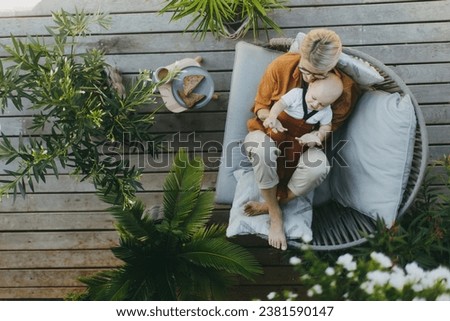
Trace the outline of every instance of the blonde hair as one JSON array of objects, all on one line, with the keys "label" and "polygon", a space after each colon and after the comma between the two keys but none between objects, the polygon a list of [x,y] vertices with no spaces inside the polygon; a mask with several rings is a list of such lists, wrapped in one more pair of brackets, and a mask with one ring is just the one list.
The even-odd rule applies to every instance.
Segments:
[{"label": "blonde hair", "polygon": [[302,42],[300,50],[302,58],[307,60],[312,66],[321,71],[328,72],[336,66],[342,51],[342,44],[339,36],[334,31],[320,28],[312,30],[306,35]]}]

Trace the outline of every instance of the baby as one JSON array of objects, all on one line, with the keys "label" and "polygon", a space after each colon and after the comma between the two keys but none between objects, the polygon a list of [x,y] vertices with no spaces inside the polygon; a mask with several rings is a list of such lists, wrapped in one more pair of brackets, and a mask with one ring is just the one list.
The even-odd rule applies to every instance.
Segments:
[{"label": "baby", "polygon": [[[317,80],[310,84],[306,91],[301,88],[294,88],[287,93],[277,102],[271,107],[269,116],[263,123],[264,127],[268,130],[268,134],[275,140],[279,142],[282,137],[286,139],[289,137],[284,137],[277,134],[289,131],[291,136],[293,136],[302,144],[301,136],[313,130],[315,126],[306,128],[302,131],[298,130],[297,126],[304,126],[304,123],[313,125],[320,124],[320,126],[315,133],[321,142],[326,137],[326,133],[331,131],[332,110],[330,105],[342,95],[343,86],[339,77],[331,73],[324,79]],[[308,143],[308,147],[321,144],[318,142],[314,143]],[[286,115],[280,118],[279,116],[283,111]],[[299,135],[294,135],[296,131]]]},{"label": "baby", "polygon": [[[306,90],[299,88],[294,88],[284,95],[274,104],[270,110],[269,116],[264,120],[263,124],[266,134],[274,140],[280,153],[277,159],[277,171],[279,182],[277,189],[277,197],[281,202],[288,197],[288,185],[291,177],[297,167],[300,156],[308,148],[315,146],[321,147],[323,141],[331,130],[331,123],[333,115],[332,110],[330,105],[339,98],[343,90],[343,85],[340,79],[337,75],[331,73],[324,79],[319,79],[311,83]],[[251,209],[246,212],[252,212]]]}]

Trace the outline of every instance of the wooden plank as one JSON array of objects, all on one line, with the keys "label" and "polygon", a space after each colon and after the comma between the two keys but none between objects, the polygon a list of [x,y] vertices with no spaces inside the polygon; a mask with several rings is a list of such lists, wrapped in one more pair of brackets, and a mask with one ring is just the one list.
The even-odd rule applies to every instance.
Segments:
[{"label": "wooden plank", "polygon": [[[35,213],[59,213],[63,212],[67,213],[78,212],[104,212],[110,205],[101,201],[95,193],[82,193],[66,194],[62,193],[60,194],[29,194],[24,198],[18,197],[15,203],[11,198],[4,198],[2,201],[2,205],[0,213],[22,213],[26,212]],[[153,206],[162,204],[163,198],[163,192],[137,192],[137,197],[141,199],[146,207],[149,208]]]},{"label": "wooden plank", "polygon": [[[74,7],[82,8],[88,12],[105,11],[111,13],[137,12],[154,11],[160,10],[164,5],[163,1],[157,0],[135,0],[127,3],[121,0],[47,0],[43,1],[35,0],[31,0],[27,6],[20,3],[9,2],[0,6],[0,17],[17,16],[23,16],[48,15],[57,8],[62,8],[68,11],[73,11]],[[286,4],[291,7],[308,6],[314,5],[319,6],[332,5],[355,4],[386,3],[416,1],[418,0],[399,0],[395,1],[381,0],[289,0]]]},{"label": "wooden plank", "polygon": [[408,65],[390,66],[405,82],[407,85],[413,84],[436,83],[446,82],[450,82],[450,63],[437,63],[435,64],[420,64]]},{"label": "wooden plank", "polygon": [[[79,8],[83,8],[88,12],[96,12],[103,9],[111,13],[154,11],[160,10],[164,6],[164,2],[157,0],[133,0],[133,2],[125,3],[120,0],[50,0],[42,1],[36,0],[31,2],[28,6],[21,4],[10,3],[2,5],[0,12],[0,16],[42,15],[48,15],[57,8],[63,8],[66,10],[73,10],[75,5]],[[398,0],[394,1],[382,0],[288,0],[286,4],[291,7],[305,6],[309,6],[313,5],[318,6],[332,5],[355,4],[386,3],[416,1],[418,0]],[[437,0],[428,0],[432,2]]]},{"label": "wooden plank", "polygon": [[47,0],[43,1],[35,0],[29,0],[27,4],[19,3],[16,4],[10,1],[6,4],[2,4],[0,7],[0,17],[15,16],[36,16],[49,15],[58,8],[73,12],[75,7],[80,9],[82,8],[87,12],[93,12],[102,11],[111,13],[134,12],[156,11],[162,9],[162,1],[156,0],[134,0],[128,3],[121,0]]},{"label": "wooden plank", "polygon": [[446,144],[446,145],[433,145],[429,147],[429,153],[430,163],[431,163],[436,160],[442,160],[444,156],[446,156],[450,155],[450,144]]},{"label": "wooden plank", "polygon": [[[347,25],[396,24],[401,23],[442,21],[447,19],[450,11],[450,4],[446,1],[435,1],[431,2],[415,2],[374,4],[366,5],[362,4],[354,5],[328,6],[293,8],[289,10],[276,10],[270,15],[282,28],[297,28],[300,22],[302,26],[315,27],[326,25],[336,26]],[[115,14],[109,29],[105,31],[100,28],[92,27],[92,34],[99,34],[142,33],[142,31],[151,32],[182,32],[190,21],[190,17],[168,23],[172,13],[160,14],[156,12]],[[53,25],[51,17],[39,17],[9,18],[9,27],[4,24],[0,24],[0,37],[12,35],[22,36],[30,34],[39,35],[47,35],[45,26]]]},{"label": "wooden plank", "polygon": [[4,270],[0,271],[2,281],[0,287],[36,287],[40,286],[45,287],[74,287],[83,285],[78,279],[79,277],[92,275],[100,270],[98,269],[85,269],[79,270],[75,269],[61,270],[44,270],[35,269],[31,270]]},{"label": "wooden plank", "polygon": [[354,48],[370,55],[376,58],[386,64],[403,64],[426,63],[433,63],[448,62],[450,55],[450,45],[447,43],[417,43],[413,44],[403,43],[401,44],[378,45],[372,46],[354,46]]},{"label": "wooden plank", "polygon": [[101,230],[114,230],[114,220],[112,216],[109,212],[105,212],[93,213],[89,212],[71,213],[40,213],[26,212],[24,213],[6,213],[0,214],[0,231],[4,232],[7,231],[15,232],[22,231],[40,231],[63,230],[67,231],[72,230],[92,230],[96,231]]},{"label": "wooden plank", "polygon": [[14,287],[0,287],[0,299],[5,300],[62,300],[70,293],[82,292],[85,287],[39,287],[26,287],[22,288]]},{"label": "wooden plank", "polygon": [[[130,54],[131,47],[133,53],[166,53],[189,52],[189,55],[195,55],[209,51],[233,51],[237,42],[229,39],[215,40],[208,34],[203,42],[192,38],[189,33],[181,35],[177,33],[158,34],[154,33],[135,34],[94,35],[80,40],[78,50],[82,52],[94,48],[99,48],[110,54]],[[339,34],[345,46],[381,45],[392,44],[416,44],[423,43],[425,38],[428,43],[449,41],[450,25],[447,21],[423,24],[417,23],[405,24],[377,25],[328,26]],[[298,32],[308,32],[311,28],[299,27],[284,29],[282,35],[269,31],[269,38],[280,37],[295,37]],[[7,38],[0,38],[0,44],[11,45],[11,40]],[[242,39],[251,43],[255,41],[250,34]],[[0,47],[0,56],[6,56],[4,49]],[[51,45],[52,41],[48,39],[47,44]],[[159,43],[156,48],[154,43]],[[260,42],[266,42],[265,38]]]},{"label": "wooden plank", "polygon": [[443,104],[441,103],[448,104],[450,101],[450,84],[424,84],[420,85],[414,85],[408,86],[417,100],[419,104]]},{"label": "wooden plank", "polygon": [[450,124],[448,125],[439,125],[427,126],[427,130],[430,144],[449,144],[450,132]]},{"label": "wooden plank", "polygon": [[[315,27],[329,25],[337,26],[342,25],[355,25],[359,24],[363,25],[380,24],[419,22],[426,22],[447,20],[450,9],[450,3],[447,1],[435,1],[431,2],[418,2],[392,3],[364,5],[342,5],[334,7],[321,7],[293,8],[286,12],[279,10],[275,11],[272,15],[273,19],[285,28],[294,27],[298,27],[299,22],[302,26]],[[316,18],[321,16],[321,20]]]},{"label": "wooden plank", "polygon": [[[35,193],[74,193],[97,192],[93,184],[87,181],[81,182],[75,177],[67,175],[62,175],[58,178],[48,175],[45,183],[37,184],[35,187]],[[154,192],[163,190],[163,184],[166,178],[167,173],[144,173],[141,178],[140,182],[141,182],[145,191],[150,191]],[[202,188],[205,190],[214,187],[217,174],[214,172],[206,172],[203,177]],[[1,179],[9,180],[11,177],[7,176],[2,176]],[[30,195],[34,193],[30,191]]]},{"label": "wooden plank", "polygon": [[[4,213],[0,214],[0,231],[5,232],[21,232],[74,231],[95,231],[104,230],[111,231],[115,229],[114,224],[114,219],[110,212],[83,212],[42,213],[31,212],[17,213]],[[228,216],[229,210],[223,207],[216,205],[212,213],[212,222],[224,224],[228,222]],[[151,209],[150,205],[147,209]]]},{"label": "wooden plank", "polygon": [[[222,112],[227,110],[227,106],[228,102],[229,94],[228,92],[222,92],[218,93],[218,97],[219,96],[217,100],[212,100],[204,107],[200,109],[191,110],[187,110],[184,114],[188,113],[193,114],[197,114],[205,112]],[[36,111],[32,108],[31,103],[24,100],[22,101],[24,108],[23,110],[17,110],[11,102],[12,101],[8,100],[8,104],[5,109],[0,119],[3,118],[18,116],[23,117],[35,115]],[[163,114],[174,114],[165,107],[163,102],[158,93],[154,95],[156,95],[154,104],[144,105],[140,106],[137,112],[148,113],[155,112],[156,115]],[[126,78],[130,78],[130,76],[125,76]]]},{"label": "wooden plank", "polygon": [[[143,153],[123,154],[117,156],[130,161],[130,166],[134,166],[143,170],[144,173],[163,172],[167,172],[171,169],[176,151],[175,147],[182,147],[189,148],[192,157],[199,157],[204,162],[206,171],[213,171],[217,170],[220,163],[221,151],[213,150],[209,151],[205,151],[201,148],[208,148],[207,141],[219,142],[223,141],[223,132],[209,133],[205,135],[195,132],[190,136],[194,139],[189,140],[185,140],[185,143],[176,145],[167,153],[161,153],[155,156]],[[3,170],[6,169],[12,170],[17,169],[18,162],[13,162],[7,165],[6,166],[4,161],[0,161],[0,165]],[[63,175],[70,173],[70,169],[66,167],[65,169],[58,167],[58,172]],[[214,142],[214,147],[219,145]],[[232,146],[228,150],[232,151]],[[196,143],[191,142],[195,139]]]},{"label": "wooden plank", "polygon": [[63,231],[59,232],[34,232],[14,233],[6,232],[0,233],[0,250],[60,250],[109,249],[118,244],[118,236],[116,231],[96,231],[88,232],[84,231],[74,232],[68,232]]},{"label": "wooden plank", "polygon": [[427,124],[445,124],[449,123],[450,117],[450,105],[446,104],[448,105],[440,104],[442,105],[425,105],[421,106],[421,109]]},{"label": "wooden plank", "polygon": [[[89,276],[100,270],[98,269],[57,269],[53,270],[47,269],[34,269],[32,270],[0,270],[2,281],[0,287],[35,287],[39,286],[48,287],[60,286],[67,287],[81,286],[83,284],[78,281],[79,276]],[[293,271],[292,267],[264,267],[264,275],[259,276],[255,279],[255,283],[262,285],[286,285],[299,284],[299,276],[297,272]],[[248,285],[253,284],[253,281],[241,280],[240,284]]]},{"label": "wooden plank", "polygon": [[0,251],[0,270],[5,269],[44,269],[67,268],[79,268],[83,269],[88,268],[107,268],[116,266],[123,262],[114,257],[111,251],[109,250],[67,250],[31,251]]}]

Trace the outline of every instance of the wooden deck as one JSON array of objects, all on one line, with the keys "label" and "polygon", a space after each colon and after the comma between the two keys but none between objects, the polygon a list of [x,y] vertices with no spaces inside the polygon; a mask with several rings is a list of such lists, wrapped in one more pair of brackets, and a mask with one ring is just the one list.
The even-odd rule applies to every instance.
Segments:
[{"label": "wooden deck", "polygon": [[[225,39],[217,41],[208,35],[204,41],[194,41],[189,33],[182,33],[184,22],[169,22],[170,14],[158,15],[161,1],[134,0],[130,1],[106,0],[36,0],[34,7],[8,10],[0,3],[0,44],[10,44],[10,33],[18,36],[46,34],[44,25],[51,24],[50,13],[62,7],[71,11],[75,6],[91,11],[104,11],[112,14],[112,28],[106,31],[98,30],[83,41],[83,48],[100,47],[107,51],[107,60],[127,75],[134,75],[141,69],[154,69],[185,57],[204,56],[204,65],[211,73],[220,98],[200,110],[176,114],[163,110],[158,115],[155,131],[169,134],[180,133],[171,140],[190,147],[190,151],[202,155],[208,166],[204,187],[214,187],[225,120],[234,53],[235,41]],[[77,182],[66,174],[57,180],[49,176],[47,184],[38,186],[36,192],[14,202],[9,199],[2,200],[0,207],[0,299],[62,299],[69,291],[81,289],[77,277],[118,264],[108,249],[118,241],[111,216],[105,211],[106,206],[98,200],[91,185]],[[328,27],[339,33],[344,44],[369,54],[393,68],[408,84],[422,108],[427,123],[432,161],[450,153],[450,1],[320,0],[288,0],[290,10],[277,11],[273,15],[282,27],[285,37],[294,37],[298,31],[306,32],[315,27]],[[264,265],[265,274],[254,283],[241,283],[230,299],[262,298],[272,290],[288,287],[299,287],[292,272],[280,252],[267,248],[265,242],[249,237],[238,240],[242,244],[246,244]],[[150,205],[160,203],[162,196],[162,183],[171,163],[172,153],[166,153],[158,163],[141,155],[133,155],[134,159],[146,165],[143,180],[145,191],[138,194]],[[1,131],[13,139],[18,139],[18,134],[28,134],[26,127],[31,115],[11,110],[0,116]],[[227,207],[217,206],[214,213],[215,220],[227,222]],[[5,56],[5,51],[0,48],[0,56]],[[245,40],[253,41],[250,35]]]}]

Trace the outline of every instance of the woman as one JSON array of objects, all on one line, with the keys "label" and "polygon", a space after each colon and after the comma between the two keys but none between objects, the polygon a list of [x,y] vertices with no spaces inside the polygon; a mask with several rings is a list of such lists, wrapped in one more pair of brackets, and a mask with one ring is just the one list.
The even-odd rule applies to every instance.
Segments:
[{"label": "woman", "polygon": [[[265,134],[264,121],[269,115],[270,108],[286,93],[293,88],[300,87],[306,90],[308,85],[318,79],[325,79],[330,72],[340,76],[343,84],[343,93],[332,105],[333,115],[332,130],[338,128],[349,115],[355,103],[359,93],[358,87],[351,78],[334,70],[342,51],[342,44],[338,35],[333,31],[326,29],[316,29],[309,32],[303,40],[299,53],[287,53],[274,60],[267,68],[260,82],[252,111],[257,115],[248,122],[249,133],[246,137],[244,144],[248,156],[252,163],[256,179],[264,202],[250,202],[246,204],[245,210],[248,215],[256,215],[269,212],[270,224],[268,241],[271,246],[283,250],[287,249],[287,241],[283,226],[283,217],[279,202],[286,202],[298,196],[305,195],[319,185],[326,177],[329,171],[329,165],[325,154],[319,147],[326,138],[314,132],[305,134],[298,138],[299,142],[308,147],[301,155],[296,166],[287,177],[280,182],[278,173],[281,165],[277,163],[277,159],[283,152],[278,149],[274,141]],[[276,197],[279,190],[285,190],[281,197]]]}]

